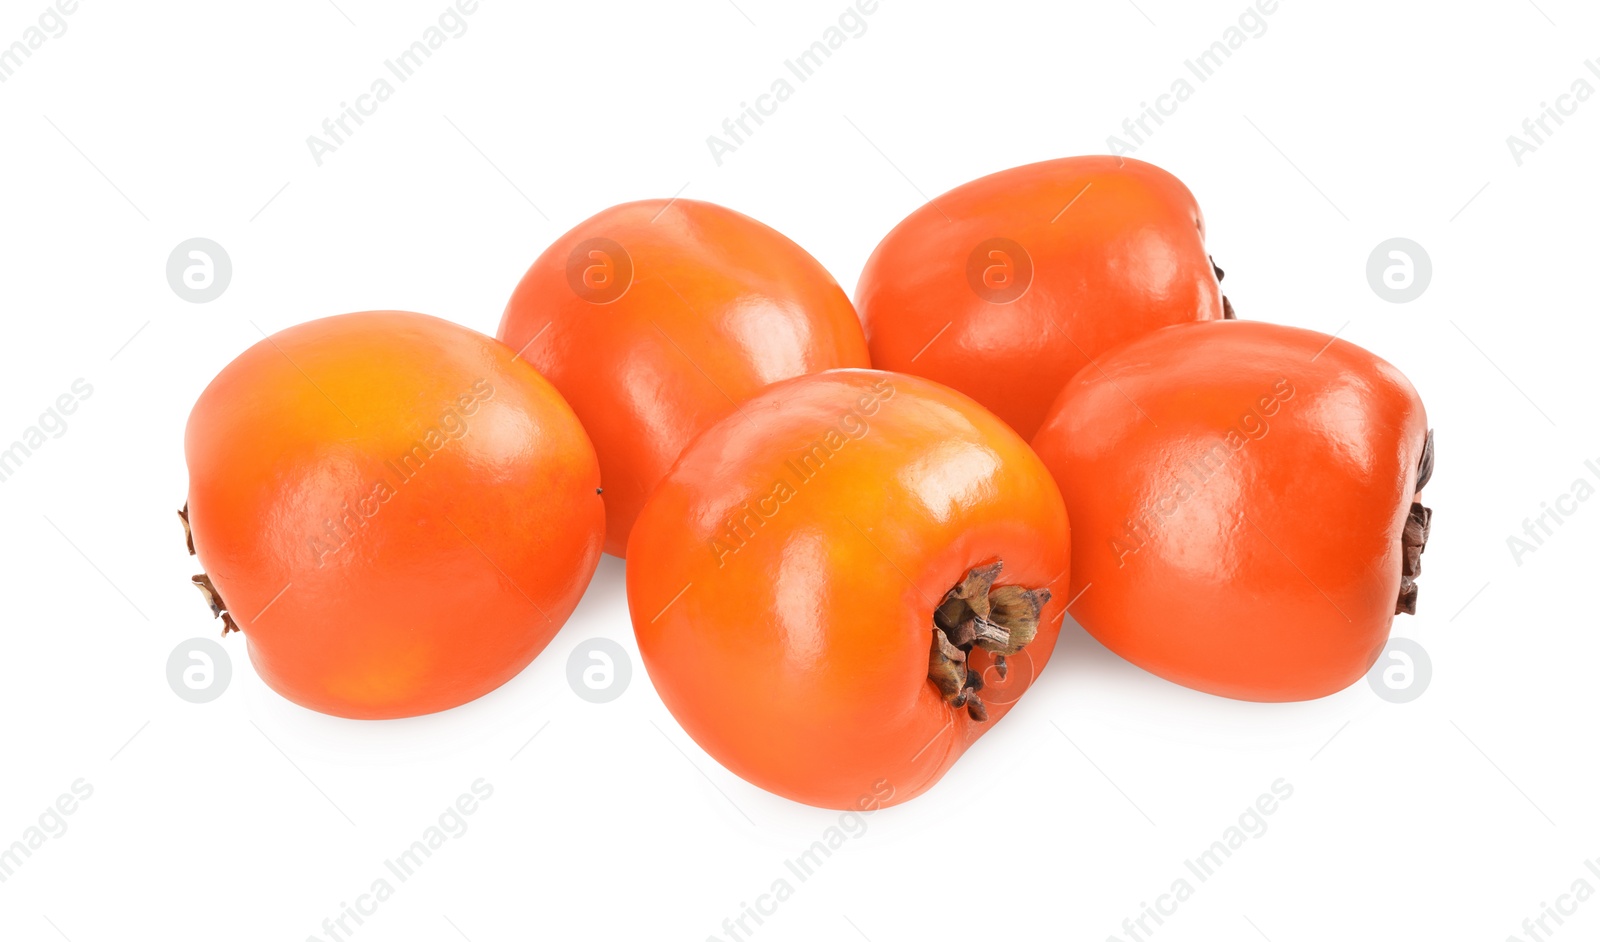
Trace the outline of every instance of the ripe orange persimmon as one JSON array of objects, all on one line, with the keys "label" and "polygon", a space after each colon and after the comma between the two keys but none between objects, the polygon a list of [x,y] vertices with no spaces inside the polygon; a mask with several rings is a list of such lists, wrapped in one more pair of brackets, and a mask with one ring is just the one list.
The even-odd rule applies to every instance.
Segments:
[{"label": "ripe orange persimmon", "polygon": [[1433,465],[1432,437],[1418,393],[1394,366],[1353,344],[1311,331],[1253,321],[1173,326],[1153,333],[1106,356],[1067,384],[1032,444],[1060,485],[1073,521],[1073,614],[1086,630],[1117,654],[1164,678],[1202,691],[1256,701],[1304,700],[1331,694],[1359,679],[1380,655],[1396,612],[1412,612],[1431,513],[1419,501]]},{"label": "ripe orange persimmon", "polygon": [[633,522],[649,493],[690,439],[767,384],[831,368],[869,365],[862,330],[847,296],[815,258],[778,232],[740,213],[710,203],[678,199],[627,203],[604,210],[563,235],[532,264],[508,303],[497,335],[550,380],[570,403],[594,442],[601,466],[607,521],[606,551],[622,557]]},{"label": "ripe orange persimmon", "polygon": [[1124,342],[1165,325],[1232,317],[1204,244],[1204,223],[1194,197],[1178,178],[1146,162],[1113,156],[1082,156],[1046,161],[1002,171],[962,185],[918,208],[880,241],[861,274],[855,298],[868,338],[873,367],[923,375],[963,392],[995,412],[1025,438],[1032,436],[1064,383],[1094,358]]},{"label": "ripe orange persimmon", "polygon": [[604,533],[597,460],[582,427],[555,389],[509,349],[489,337],[436,318],[405,312],[368,312],[325,318],[290,328],[257,343],[224,368],[202,393],[190,416],[184,444],[191,478],[184,518],[204,573],[194,579],[228,627],[243,631],[251,658],[265,683],[290,700],[317,711],[353,718],[394,718],[443,710],[477,698],[511,679],[542,650],[572,611],[597,565]]},{"label": "ripe orange persimmon", "polygon": [[1068,561],[1068,520],[1057,488],[1037,456],[1003,422],[964,396],[921,378],[869,370],[837,370],[791,380],[758,394],[693,440],[643,508],[629,543],[627,595],[642,658],[663,701],[691,737],[727,768],[759,786],[802,803],[862,811],[907,800],[929,788],[1030,685],[1054,649],[1064,608]]}]

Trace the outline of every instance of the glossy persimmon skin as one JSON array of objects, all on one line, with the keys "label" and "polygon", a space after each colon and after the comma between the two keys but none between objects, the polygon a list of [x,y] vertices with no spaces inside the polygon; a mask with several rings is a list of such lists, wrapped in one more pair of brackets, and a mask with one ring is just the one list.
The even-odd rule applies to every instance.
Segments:
[{"label": "glossy persimmon skin", "polygon": [[372,719],[414,716],[454,707],[489,692],[516,675],[543,649],[572,611],[597,566],[604,534],[598,465],[585,433],[555,389],[507,347],[475,331],[426,315],[387,311],[329,317],[286,329],[252,346],[222,370],[203,392],[191,413],[184,442],[190,476],[187,510],[195,552],[244,636],[254,665],[269,687],[300,705],[337,716]]},{"label": "glossy persimmon skin", "polygon": [[[918,208],[881,240],[862,272],[854,297],[868,337],[873,367],[928,377],[968,394],[1031,439],[1064,383],[1097,356],[1137,336],[1171,324],[1222,319],[1224,310],[1220,286],[1204,245],[1204,222],[1194,197],[1179,179],[1148,162],[1109,156],[1079,156],[1046,161],[1002,171],[962,185]],[[1033,272],[1020,296],[1006,301],[1007,278],[1019,289],[1027,267]],[[994,239],[1009,240],[1015,247],[991,245]]]},{"label": "glossy persimmon skin", "polygon": [[[797,801],[829,808],[865,810],[905,801],[928,789],[1025,691],[1053,651],[1066,601],[1069,526],[1056,484],[1028,446],[996,417],[952,390],[916,377],[868,370],[839,370],[788,381],[756,396],[693,441],[645,505],[630,540],[627,577],[629,605],[642,657],[660,697],[689,735],[724,766],[762,788]],[[984,675],[989,719],[980,723],[944,701],[928,676],[933,611],[940,599],[974,567],[998,559],[1005,564],[999,583],[1051,589],[1034,642],[1009,661],[1008,677],[1001,681],[988,654],[976,650],[970,665]]]},{"label": "glossy persimmon skin", "polygon": [[559,388],[593,439],[601,464],[607,520],[606,552],[623,557],[632,525],[647,496],[691,438],[770,383],[831,368],[869,366],[863,334],[848,297],[818,261],[782,234],[747,216],[711,203],[678,199],[625,203],[602,211],[561,236],[532,264],[508,303],[497,335]]},{"label": "glossy persimmon skin", "polygon": [[1227,322],[1167,327],[1121,348],[1067,384],[1032,444],[1058,481],[1073,519],[1073,615],[1087,631],[1114,652],[1163,678],[1206,692],[1253,701],[1295,701],[1327,696],[1360,679],[1382,651],[1394,617],[1402,567],[1402,529],[1414,497],[1428,428],[1417,392],[1396,367],[1353,344],[1312,331],[1258,322]]}]

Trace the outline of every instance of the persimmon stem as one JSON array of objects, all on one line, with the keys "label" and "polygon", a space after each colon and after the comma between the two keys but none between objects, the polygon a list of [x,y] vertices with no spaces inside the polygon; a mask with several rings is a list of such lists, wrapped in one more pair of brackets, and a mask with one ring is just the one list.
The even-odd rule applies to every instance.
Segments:
[{"label": "persimmon stem", "polygon": [[[1222,295],[1223,309],[1223,319],[1228,320],[1236,320],[1236,314],[1230,301],[1225,294]],[[1220,284],[1226,273],[1217,265],[1212,257],[1208,256],[1208,260],[1212,266],[1215,276]]]},{"label": "persimmon stem", "polygon": [[[227,605],[213,584],[208,574],[201,573],[191,577],[191,582],[199,589],[211,610],[214,618],[219,618],[223,624],[222,636],[241,630],[232,618]],[[177,512],[183,526],[189,555],[195,555],[192,533],[188,517],[187,504]]]},{"label": "persimmon stem", "polygon": [[215,588],[207,574],[201,573],[192,577],[191,582],[199,589],[206,600],[212,612],[214,618],[220,618],[224,625],[222,633],[224,637],[230,632],[239,630],[220,595]]},{"label": "persimmon stem", "polygon": [[177,512],[183,528],[187,550],[190,556],[196,555],[191,528],[188,517],[187,503]]},{"label": "persimmon stem", "polygon": [[[1420,558],[1425,549],[1431,526],[1431,510],[1414,497],[1402,534],[1402,560],[1401,583],[1395,613],[1415,614],[1418,591],[1415,579],[1421,574]],[[1419,495],[1432,476],[1434,461],[1434,433],[1429,429],[1419,463],[1415,493]]]},{"label": "persimmon stem", "polygon": [[982,675],[969,667],[969,655],[975,647],[992,653],[998,675],[1004,680],[1007,672],[1005,657],[1019,652],[1036,637],[1040,611],[1051,595],[1048,589],[1029,590],[1018,586],[993,586],[1004,565],[999,561],[971,569],[959,584],[949,590],[934,613],[928,676],[946,702],[957,708],[965,708],[973,721],[986,721],[989,714],[978,693],[983,689]]}]

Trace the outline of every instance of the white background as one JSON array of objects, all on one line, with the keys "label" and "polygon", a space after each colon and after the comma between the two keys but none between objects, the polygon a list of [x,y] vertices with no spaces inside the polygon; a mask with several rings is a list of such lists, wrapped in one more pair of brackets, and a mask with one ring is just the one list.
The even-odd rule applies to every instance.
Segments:
[{"label": "white background", "polygon": [[[479,777],[495,788],[468,825],[354,932],[356,940],[707,939],[784,876],[795,888],[753,939],[1127,938],[1122,923],[1184,876],[1196,890],[1154,933],[1156,940],[1506,939],[1581,878],[1600,890],[1593,750],[1600,499],[1583,503],[1539,550],[1515,560],[1506,540],[1600,463],[1594,411],[1597,101],[1587,101],[1519,167],[1505,139],[1571,86],[1600,51],[1600,13],[1577,0],[1410,3],[1289,1],[1135,153],[1176,173],[1196,192],[1239,315],[1337,332],[1397,363],[1422,391],[1439,444],[1419,613],[1395,624],[1432,654],[1433,682],[1414,703],[1388,704],[1365,683],[1315,703],[1257,706],[1192,693],[1131,668],[1069,624],[1041,683],[930,793],[877,815],[803,884],[783,867],[839,818],[765,794],[722,769],[679,730],[639,666],[624,604],[622,563],[607,557],[576,614],[535,664],[500,691],[448,714],[379,724],[332,719],[295,707],[264,688],[232,636],[233,685],[209,705],[180,701],[164,671],[176,644],[218,630],[194,589],[176,518],[187,485],[180,440],[189,408],[209,377],[262,334],[329,313],[391,307],[434,313],[491,333],[520,273],[555,236],[607,204],[677,194],[726,204],[775,226],[814,253],[849,290],[876,240],[925,199],[984,173],[1055,156],[1097,152],[1245,10],[1244,0],[943,4],[891,0],[720,167],[705,142],[836,20],[845,0],[566,4],[490,1],[319,168],[305,140],[436,20],[444,0],[117,3],[90,0],[0,88],[0,443],[9,443],[80,376],[95,391],[0,489],[0,845],[10,844],[80,777],[94,793],[0,888],[0,939],[325,939],[322,928]],[[1394,235],[1416,239],[1433,258],[1433,284],[1416,302],[1387,304],[1367,285],[1367,254]],[[575,643],[614,638],[633,656],[633,683],[619,700],[592,705],[568,688],[565,662]],[[167,254],[195,235],[217,240],[233,258],[233,283],[217,301],[191,305],[167,286]],[[1183,868],[1280,777],[1294,794],[1209,881]],[[0,3],[0,45],[21,38],[45,0]],[[1600,934],[1600,901],[1587,900],[1554,932],[1559,939]]]}]

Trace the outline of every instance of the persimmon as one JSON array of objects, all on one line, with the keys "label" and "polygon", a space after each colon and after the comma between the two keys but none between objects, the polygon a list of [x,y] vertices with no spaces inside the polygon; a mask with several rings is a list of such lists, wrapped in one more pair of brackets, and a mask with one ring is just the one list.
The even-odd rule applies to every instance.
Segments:
[{"label": "persimmon", "polygon": [[1064,608],[1069,555],[1067,515],[1055,483],[1025,442],[1000,420],[960,393],[918,377],[868,370],[836,370],[790,380],[765,390],[695,438],[658,486],[635,523],[628,550],[627,592],[642,660],[666,706],[692,738],[727,768],[762,788],[806,804],[859,811],[904,801],[924,792],[1026,691],[1054,649]]},{"label": "persimmon", "polygon": [[862,330],[849,299],[819,262],[783,235],[752,218],[711,203],[676,199],[627,203],[604,210],[561,236],[530,266],[506,307],[497,335],[556,385],[588,430],[600,458],[607,518],[606,552],[623,557],[631,527],[648,494],[694,435],[734,410],[739,403],[771,383],[835,367],[867,367],[869,362]]},{"label": "persimmon", "polygon": [[255,344],[225,367],[200,395],[188,422],[184,444],[190,477],[184,520],[204,574],[194,577],[226,628],[243,632],[252,662],[267,685],[302,706],[347,718],[394,718],[443,710],[477,698],[511,679],[545,647],[576,605],[599,560],[604,527],[596,455],[577,419],[554,388],[506,346],[472,330],[421,314],[386,311],[338,315],[291,327]]},{"label": "persimmon", "polygon": [[1204,220],[1194,197],[1180,180],[1160,168],[1138,160],[1109,156],[1079,156],[1045,161],[1002,171],[959,186],[919,207],[884,237],[865,265],[854,296],[868,339],[873,367],[928,377],[972,396],[1030,439],[1065,382],[1091,361],[1121,343],[1166,325],[1233,317],[1219,284],[1222,273],[1207,256]]},{"label": "persimmon", "polygon": [[1109,354],[1064,387],[1032,444],[1059,483],[1073,521],[1073,614],[1082,626],[1109,649],[1152,673],[1185,686],[1233,698],[1261,701],[1307,700],[1334,693],[1362,677],[1382,651],[1396,613],[1416,610],[1416,582],[1432,514],[1420,501],[1433,467],[1433,443],[1422,401],[1397,367],[1351,343],[1308,330],[1251,321],[1176,325],[1150,334]]}]

